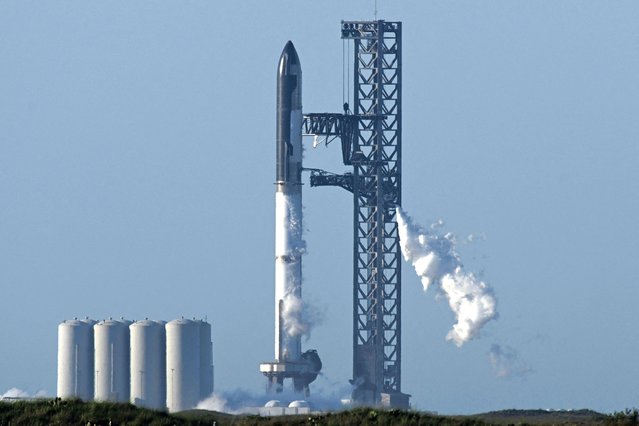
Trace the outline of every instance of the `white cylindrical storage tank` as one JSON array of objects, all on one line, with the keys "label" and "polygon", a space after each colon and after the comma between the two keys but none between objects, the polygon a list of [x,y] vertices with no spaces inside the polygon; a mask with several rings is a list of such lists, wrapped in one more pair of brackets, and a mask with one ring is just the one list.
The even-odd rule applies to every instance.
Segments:
[{"label": "white cylindrical storage tank", "polygon": [[194,408],[200,400],[200,327],[198,322],[182,318],[171,321],[166,324],[166,380],[167,384],[166,391],[166,401],[169,412],[176,412]]},{"label": "white cylindrical storage tank", "polygon": [[95,401],[129,402],[130,394],[130,356],[129,321],[110,320],[101,321],[94,325],[95,353]]},{"label": "white cylindrical storage tank", "polygon": [[94,366],[94,346],[93,321],[88,319],[84,320],[65,320],[58,325],[58,369],[57,396],[61,398],[79,398],[86,401],[93,400],[94,378],[93,374]]},{"label": "white cylindrical storage tank", "polygon": [[213,392],[213,358],[212,351],[211,324],[201,319],[200,324],[200,400],[204,399],[210,396]]},{"label": "white cylindrical storage tank", "polygon": [[131,387],[130,402],[138,406],[160,410],[166,408],[166,337],[164,324],[148,320],[136,321],[129,326],[131,351],[130,368]]}]

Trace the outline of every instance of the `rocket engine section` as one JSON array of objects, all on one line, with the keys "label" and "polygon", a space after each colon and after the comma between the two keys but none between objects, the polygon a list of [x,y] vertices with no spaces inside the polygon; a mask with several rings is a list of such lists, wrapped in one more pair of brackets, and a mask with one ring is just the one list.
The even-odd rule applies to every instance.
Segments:
[{"label": "rocket engine section", "polygon": [[322,363],[320,358],[316,350],[308,350],[302,354],[302,359],[306,361],[310,366],[309,370],[302,374],[302,377],[306,385],[307,386],[315,380],[320,372],[322,368]]}]

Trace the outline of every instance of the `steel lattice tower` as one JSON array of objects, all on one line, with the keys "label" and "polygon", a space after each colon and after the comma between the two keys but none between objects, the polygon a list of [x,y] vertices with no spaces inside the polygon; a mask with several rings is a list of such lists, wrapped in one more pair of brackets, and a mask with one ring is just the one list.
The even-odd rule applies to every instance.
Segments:
[{"label": "steel lattice tower", "polygon": [[379,21],[343,21],[341,25],[341,38],[354,41],[352,114],[345,108],[345,114],[307,114],[303,124],[305,134],[341,137],[344,164],[353,166],[352,174],[336,175],[314,169],[311,174],[311,186],[340,186],[352,192],[354,197],[353,290],[353,398],[357,404],[408,407],[408,395],[401,393],[401,254],[395,209],[401,201],[401,23]]}]

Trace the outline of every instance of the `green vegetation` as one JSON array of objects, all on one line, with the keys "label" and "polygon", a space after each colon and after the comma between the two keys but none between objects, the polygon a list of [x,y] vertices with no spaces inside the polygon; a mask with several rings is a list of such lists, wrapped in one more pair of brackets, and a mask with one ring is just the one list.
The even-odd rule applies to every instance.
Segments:
[{"label": "green vegetation", "polygon": [[618,426],[622,426],[639,425],[639,412],[636,408],[634,409],[627,409],[623,411],[614,413],[607,418],[607,424],[612,425]]},{"label": "green vegetation", "polygon": [[[432,415],[413,411],[385,410],[366,408],[359,408],[354,410],[315,414],[288,416],[262,417],[258,416],[235,416],[223,422],[219,419],[217,425],[225,424],[242,425],[269,425],[274,426],[278,425],[295,426],[310,425],[333,426],[386,425],[435,426],[482,425],[486,423],[472,418],[458,418]],[[193,412],[186,412],[178,415],[184,418],[192,418]]]},{"label": "green vegetation", "polygon": [[129,404],[101,403],[85,403],[79,400],[67,400],[54,399],[48,400],[5,402],[0,403],[0,426],[27,425],[110,425],[173,425],[177,423],[165,413],[142,409]]},{"label": "green vegetation", "polygon": [[175,414],[138,408],[129,404],[102,403],[55,399],[30,401],[0,402],[0,426],[79,425],[77,426],[170,425],[180,426],[211,425],[221,426],[226,425],[291,425],[295,426],[308,425],[347,425],[408,425],[412,426],[431,425],[435,426],[480,425],[592,425],[613,426],[638,425],[639,413],[636,409],[622,411],[607,415],[588,410],[560,411],[532,410],[507,410],[470,416],[442,416],[412,411],[388,410],[361,408],[348,411],[281,417],[261,417],[253,415],[232,415],[202,410],[196,410]]}]

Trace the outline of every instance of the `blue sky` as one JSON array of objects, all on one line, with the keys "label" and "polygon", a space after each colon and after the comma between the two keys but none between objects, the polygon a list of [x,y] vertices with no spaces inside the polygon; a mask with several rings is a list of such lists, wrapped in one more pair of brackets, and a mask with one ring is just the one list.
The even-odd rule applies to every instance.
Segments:
[{"label": "blue sky", "polygon": [[[342,101],[342,42],[339,36],[339,20],[373,19],[373,1],[328,1],[45,2],[4,0],[0,2],[0,327],[0,393],[10,388],[56,393],[56,324],[74,316],[170,319],[180,316],[207,317],[213,325],[217,391],[265,388],[257,364],[272,359],[275,77],[278,57],[287,39],[295,43],[304,71],[304,112],[340,112]],[[478,273],[496,292],[500,317],[486,326],[480,337],[459,348],[444,339],[454,320],[445,301],[424,292],[409,264],[403,271],[403,386],[416,408],[447,413],[468,413],[506,408],[587,408],[610,411],[638,405],[638,284],[639,76],[639,4],[635,1],[450,1],[379,1],[379,18],[404,22],[403,208],[424,226],[441,218],[460,241],[472,233],[486,239],[458,246],[466,269]],[[324,314],[305,347],[319,349],[325,372],[315,388],[324,393],[343,392],[351,375],[351,196],[340,189],[307,187],[304,194],[307,253],[304,259],[304,296]],[[312,149],[309,142],[304,165],[343,172],[338,145]],[[515,365],[509,377],[498,377],[487,356],[494,343],[509,352]]]}]

